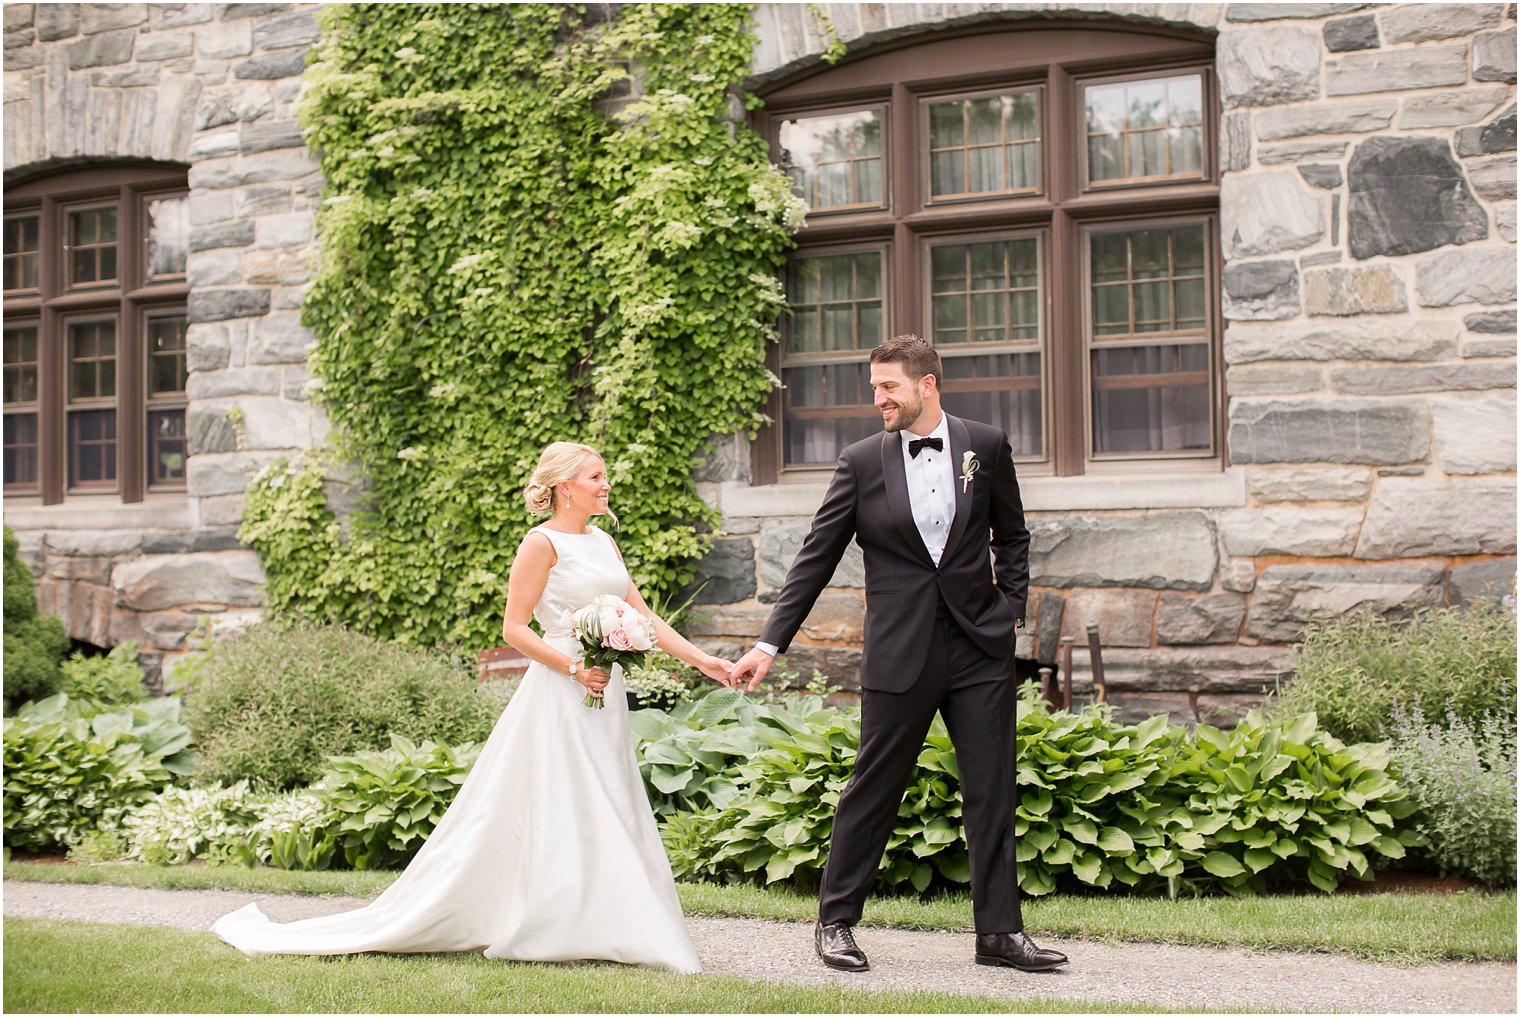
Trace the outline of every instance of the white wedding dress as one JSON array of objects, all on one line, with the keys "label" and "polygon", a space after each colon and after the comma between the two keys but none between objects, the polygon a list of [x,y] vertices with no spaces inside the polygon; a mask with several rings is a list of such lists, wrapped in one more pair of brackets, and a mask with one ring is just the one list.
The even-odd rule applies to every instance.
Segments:
[{"label": "white wedding dress", "polygon": [[[222,917],[213,932],[246,954],[345,954],[363,952],[483,952],[487,957],[525,961],[603,960],[657,966],[688,973],[700,970],[634,754],[621,670],[615,667],[602,710],[586,707],[581,685],[541,664],[532,663],[451,806],[400,878],[373,902],[357,910],[285,924],[271,923],[255,903]],[[600,594],[626,595],[629,579],[610,537],[599,530],[573,535],[541,527],[558,554],[534,613],[549,643],[569,654],[577,648],[565,616]]]}]

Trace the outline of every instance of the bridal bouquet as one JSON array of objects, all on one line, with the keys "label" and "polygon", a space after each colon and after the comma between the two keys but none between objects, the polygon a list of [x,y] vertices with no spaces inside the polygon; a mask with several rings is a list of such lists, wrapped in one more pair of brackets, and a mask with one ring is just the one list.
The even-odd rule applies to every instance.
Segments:
[{"label": "bridal bouquet", "polygon": [[[655,643],[653,622],[619,597],[608,594],[599,596],[571,615],[571,628],[583,647],[585,664],[610,670],[615,663],[623,665],[625,672],[631,665],[642,664]],[[583,703],[590,708],[604,708],[604,699],[588,693]]]}]

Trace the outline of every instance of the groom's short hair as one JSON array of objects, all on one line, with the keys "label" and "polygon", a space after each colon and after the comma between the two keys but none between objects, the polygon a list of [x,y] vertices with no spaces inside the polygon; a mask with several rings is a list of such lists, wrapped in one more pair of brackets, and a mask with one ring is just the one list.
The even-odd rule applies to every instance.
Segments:
[{"label": "groom's short hair", "polygon": [[917,382],[927,375],[932,374],[938,382],[943,382],[941,359],[933,347],[928,341],[913,333],[907,333],[893,337],[871,351],[870,362],[875,364],[888,363],[899,363],[911,381]]}]

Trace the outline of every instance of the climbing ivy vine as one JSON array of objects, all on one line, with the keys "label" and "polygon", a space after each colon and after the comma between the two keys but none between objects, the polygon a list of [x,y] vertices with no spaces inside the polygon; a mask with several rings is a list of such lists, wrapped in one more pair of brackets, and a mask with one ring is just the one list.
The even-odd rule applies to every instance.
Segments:
[{"label": "climbing ivy vine", "polygon": [[[242,535],[262,555],[267,604],[277,614],[345,623],[402,643],[496,644],[509,564],[531,521],[519,495],[543,445],[554,439],[582,440],[604,451],[613,479],[619,543],[642,590],[666,597],[689,582],[719,520],[697,494],[692,474],[711,436],[756,427],[774,379],[764,364],[783,297],[776,275],[802,211],[745,118],[741,82],[751,62],[748,4],[630,4],[612,24],[591,26],[563,5],[352,5],[326,7],[299,115],[325,174],[320,265],[304,302],[304,319],[318,337],[310,359],[314,393],[334,426],[330,449],[262,470],[248,490]],[[642,95],[610,119],[597,106],[634,67]],[[353,509],[340,517],[330,506],[339,492]]]}]

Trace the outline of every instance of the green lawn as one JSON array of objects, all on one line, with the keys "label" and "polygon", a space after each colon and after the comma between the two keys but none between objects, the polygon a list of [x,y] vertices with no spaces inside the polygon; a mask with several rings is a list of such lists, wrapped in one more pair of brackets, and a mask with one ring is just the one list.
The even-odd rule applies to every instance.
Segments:
[{"label": "green lawn", "polygon": [[[1516,959],[1516,894],[1466,892],[1453,894],[1353,894],[1284,896],[1239,900],[1225,897],[1171,901],[1151,898],[1055,895],[1025,902],[1026,923],[1036,935],[1122,941],[1142,941],[1287,950],[1328,950],[1385,962],[1410,963],[1452,959]],[[7,879],[188,889],[231,889],[265,893],[307,893],[373,896],[389,885],[395,872],[292,872],[225,867],[73,866],[10,862],[3,869]],[[687,915],[746,917],[810,922],[815,914],[815,898],[780,889],[686,883],[677,885]],[[934,930],[968,930],[971,910],[968,896],[960,893],[921,902],[912,898],[876,897],[868,904],[863,924]]]},{"label": "green lawn", "polygon": [[206,933],[31,919],[8,919],[4,924],[4,1010],[11,1013],[108,1012],[233,1013],[241,1012],[460,1013],[492,1012],[815,1013],[1135,1013],[1133,1004],[1099,1004],[1067,999],[996,1000],[944,993],[854,990],[838,986],[789,986],[717,976],[690,976],[605,964],[553,965],[494,962],[477,955],[380,955],[246,958]]}]

